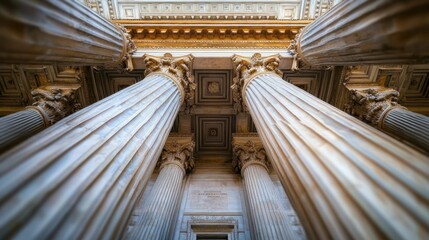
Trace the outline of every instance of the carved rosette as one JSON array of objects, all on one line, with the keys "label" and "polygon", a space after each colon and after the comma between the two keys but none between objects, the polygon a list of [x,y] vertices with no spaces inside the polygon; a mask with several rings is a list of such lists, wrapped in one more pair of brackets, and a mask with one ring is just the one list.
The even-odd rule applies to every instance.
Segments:
[{"label": "carved rosette", "polygon": [[61,89],[57,88],[47,89],[38,88],[31,92],[34,102],[32,108],[37,110],[41,113],[45,120],[45,124],[48,126],[53,124],[57,122],[67,116],[81,109],[81,105],[76,101],[75,89]]},{"label": "carved rosette", "polygon": [[193,78],[192,74],[192,67],[193,55],[188,55],[174,58],[170,53],[165,53],[163,57],[158,57],[145,54],[144,59],[146,66],[145,75],[147,76],[151,74],[161,74],[165,75],[171,79],[178,87],[181,94],[181,99],[182,105],[180,110],[182,114],[191,114],[194,106],[194,101],[196,85]]},{"label": "carved rosette", "polygon": [[123,68],[127,71],[132,71],[133,69],[132,57],[131,57],[133,53],[137,51],[137,48],[132,39],[131,35],[130,35],[125,27],[121,25],[118,25],[118,29],[119,28],[123,38],[124,44],[123,53],[120,60],[119,60]]},{"label": "carved rosette", "polygon": [[283,74],[278,68],[280,61],[280,55],[278,54],[266,57],[263,58],[260,53],[256,53],[250,58],[246,58],[235,54],[232,58],[235,70],[235,76],[236,76],[233,80],[232,90],[234,105],[234,109],[236,113],[247,111],[247,107],[245,101],[245,91],[248,84],[254,77],[260,74],[276,74],[280,76]]},{"label": "carved rosette", "polygon": [[168,164],[175,164],[179,166],[187,173],[191,172],[195,164],[194,161],[193,155],[195,144],[194,140],[188,140],[184,142],[176,139],[168,140],[164,147],[160,158],[157,164],[158,168],[161,169]]},{"label": "carved rosette", "polygon": [[349,103],[345,107],[345,111],[350,114],[358,118],[375,126],[380,126],[382,123],[384,118],[389,111],[394,108],[405,108],[398,104],[399,92],[395,90],[391,89],[378,90],[374,89],[366,89],[364,90],[351,90]]},{"label": "carved rosette", "polygon": [[262,144],[259,139],[255,139],[249,138],[247,141],[242,139],[237,141],[235,138],[233,141],[233,159],[232,161],[234,170],[238,173],[243,171],[247,166],[254,164],[262,165],[264,167],[268,170],[269,166],[269,162],[267,158],[265,150]]}]

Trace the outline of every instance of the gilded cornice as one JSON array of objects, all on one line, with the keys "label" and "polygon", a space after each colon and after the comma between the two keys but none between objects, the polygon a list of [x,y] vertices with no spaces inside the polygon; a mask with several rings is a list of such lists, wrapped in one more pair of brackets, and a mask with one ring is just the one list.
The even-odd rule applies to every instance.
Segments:
[{"label": "gilded cornice", "polygon": [[312,21],[305,20],[220,20],[200,19],[202,20],[115,20],[114,22],[118,23],[126,27],[134,43],[140,48],[154,49],[169,48],[251,48],[284,49],[288,46],[300,29]]}]

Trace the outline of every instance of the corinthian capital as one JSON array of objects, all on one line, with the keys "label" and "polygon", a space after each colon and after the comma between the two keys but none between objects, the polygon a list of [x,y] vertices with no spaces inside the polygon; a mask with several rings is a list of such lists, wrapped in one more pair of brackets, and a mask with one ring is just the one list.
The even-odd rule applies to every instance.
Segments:
[{"label": "corinthian capital", "polygon": [[46,125],[51,125],[57,122],[63,118],[81,109],[81,105],[76,102],[75,89],[70,89],[52,88],[46,89],[38,88],[31,92],[34,102],[32,107],[40,112],[44,117]]},{"label": "corinthian capital", "polygon": [[191,172],[194,166],[193,152],[194,152],[195,143],[192,138],[192,136],[170,136],[167,141],[164,147],[159,161],[158,162],[158,167],[161,168],[168,164],[174,164],[178,165],[186,172]]},{"label": "corinthian capital", "polygon": [[158,57],[145,54],[144,59],[146,67],[145,75],[154,74],[162,74],[168,76],[178,87],[181,94],[181,100],[182,102],[181,111],[187,114],[191,113],[194,103],[194,98],[196,85],[193,78],[191,74],[192,70],[192,66],[193,56],[189,55],[174,58],[171,54],[167,53],[162,57]]},{"label": "corinthian capital", "polygon": [[246,134],[242,135],[234,136],[232,144],[233,144],[233,166],[236,172],[241,172],[248,166],[254,164],[258,164],[264,166],[268,172],[269,163],[266,154],[265,150],[259,138],[254,134]]},{"label": "corinthian capital", "polygon": [[351,90],[349,103],[345,107],[345,111],[354,116],[364,121],[376,126],[379,126],[387,112],[396,107],[405,108],[398,104],[398,100],[399,92],[395,90],[391,89],[375,90],[377,89],[366,89],[364,90]]},{"label": "corinthian capital", "polygon": [[121,25],[118,25],[119,28],[123,37],[123,43],[124,45],[123,50],[122,57],[120,60],[122,64],[122,67],[127,71],[132,71],[133,69],[132,57],[131,57],[133,53],[137,51],[137,47],[136,46],[132,40],[131,36],[128,32],[126,28]]},{"label": "corinthian capital", "polygon": [[234,64],[235,72],[235,76],[236,76],[233,80],[233,84],[231,87],[233,92],[234,108],[236,113],[245,111],[247,109],[244,100],[243,93],[249,82],[256,76],[260,74],[269,73],[273,73],[282,76],[282,72],[278,68],[280,60],[280,56],[279,54],[266,57],[263,58],[260,53],[256,53],[250,58],[248,58],[237,55],[234,55],[232,59]]}]

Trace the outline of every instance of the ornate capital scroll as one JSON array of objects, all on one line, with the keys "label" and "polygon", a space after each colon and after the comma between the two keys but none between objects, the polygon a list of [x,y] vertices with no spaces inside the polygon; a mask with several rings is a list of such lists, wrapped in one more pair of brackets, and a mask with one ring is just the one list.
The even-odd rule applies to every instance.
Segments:
[{"label": "ornate capital scroll", "polygon": [[130,35],[125,27],[121,25],[117,25],[120,30],[121,34],[123,38],[123,51],[120,59],[118,60],[120,61],[123,68],[127,71],[132,71],[133,69],[132,57],[131,57],[133,53],[137,51],[137,47],[136,46],[132,40],[131,35]]},{"label": "ornate capital scroll", "polygon": [[256,134],[246,134],[242,135],[235,135],[232,142],[233,146],[233,159],[232,161],[235,172],[242,172],[248,166],[254,164],[262,165],[264,167],[268,170],[268,168],[270,165],[268,160],[266,154],[265,150],[259,138]]},{"label": "ornate capital scroll", "polygon": [[263,58],[260,53],[256,53],[250,58],[248,58],[237,55],[234,55],[232,59],[234,64],[235,72],[236,77],[233,80],[233,84],[231,87],[233,92],[234,108],[235,112],[237,113],[245,111],[247,109],[245,101],[245,91],[247,86],[252,79],[256,76],[260,74],[274,73],[282,76],[282,72],[278,68],[280,60],[280,55],[278,54],[266,57]]},{"label": "ornate capital scroll", "polygon": [[194,160],[193,155],[195,144],[193,140],[192,136],[170,136],[167,141],[164,147],[160,158],[157,164],[159,168],[161,168],[168,164],[175,164],[181,167],[187,173],[191,172],[194,166]]},{"label": "ornate capital scroll", "polygon": [[193,55],[188,55],[174,58],[170,53],[165,53],[163,57],[158,57],[145,54],[144,59],[146,66],[145,75],[154,74],[162,74],[167,76],[177,85],[179,90],[181,93],[181,100],[182,104],[181,108],[181,112],[186,114],[190,114],[194,105],[194,100],[196,84],[195,83],[192,74],[192,67]]},{"label": "ornate capital scroll", "polygon": [[75,89],[48,88],[50,89],[37,88],[31,92],[34,102],[32,108],[37,110],[41,113],[45,120],[45,124],[48,126],[53,124],[57,122],[63,118],[81,109],[81,105],[76,101]]},{"label": "ornate capital scroll", "polygon": [[287,49],[293,56],[293,61],[291,69],[293,71],[297,71],[302,67],[300,66],[304,64],[306,65],[310,65],[304,58],[301,52],[301,38],[303,33],[303,29],[302,27],[299,31],[299,33],[295,35],[295,39],[293,39]]},{"label": "ornate capital scroll", "polygon": [[362,120],[371,124],[375,126],[380,126],[387,112],[394,108],[405,108],[398,104],[399,92],[395,90],[391,89],[375,90],[377,89],[366,89],[364,90],[351,90],[349,103],[345,107],[345,111],[350,114],[357,117]]}]

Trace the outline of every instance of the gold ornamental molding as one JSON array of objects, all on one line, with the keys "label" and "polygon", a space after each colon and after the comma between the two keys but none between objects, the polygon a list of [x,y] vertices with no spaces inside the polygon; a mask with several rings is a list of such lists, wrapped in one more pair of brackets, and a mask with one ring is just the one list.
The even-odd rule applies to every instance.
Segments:
[{"label": "gold ornamental molding", "polygon": [[304,20],[216,20],[202,19],[200,20],[114,20],[114,22],[126,27],[134,43],[140,48],[150,49],[193,48],[221,48],[225,49],[232,48],[239,48],[282,49],[286,49],[289,44],[293,40],[300,29],[308,25],[312,21]]}]

